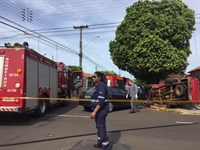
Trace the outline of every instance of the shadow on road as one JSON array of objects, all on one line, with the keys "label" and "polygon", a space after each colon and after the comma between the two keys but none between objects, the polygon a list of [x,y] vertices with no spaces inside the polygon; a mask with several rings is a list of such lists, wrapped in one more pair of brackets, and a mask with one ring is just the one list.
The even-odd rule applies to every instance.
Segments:
[{"label": "shadow on road", "polygon": [[119,142],[119,140],[121,136],[121,131],[113,133],[111,132],[108,136],[108,137],[110,145],[110,150],[113,150],[113,145]]},{"label": "shadow on road", "polygon": [[[120,138],[121,136],[121,132],[126,132],[140,130],[146,130],[155,129],[166,128],[175,127],[190,126],[200,124],[200,122],[194,122],[196,123],[186,124],[174,124],[158,126],[153,126],[138,128],[134,128],[119,130],[108,131],[109,136],[111,139],[111,133],[114,138],[114,134],[118,136],[118,137],[115,137],[114,142],[115,144],[118,140],[119,142],[119,136]],[[73,138],[89,136],[98,134],[96,132],[94,133],[80,134],[76,135],[66,136],[59,137],[48,139],[44,139],[28,141],[20,142],[16,143],[4,144],[0,144],[0,147],[12,146],[17,145],[29,144],[34,143],[44,142],[58,140]],[[128,150],[130,149],[125,149]]]},{"label": "shadow on road", "polygon": [[[35,117],[33,113],[25,114],[10,113],[4,114],[0,114],[0,127],[1,125],[12,126],[29,126],[41,121],[45,122],[47,124],[49,122],[55,121],[54,116],[49,115],[47,114],[52,114],[59,115],[64,114],[72,110],[77,107],[78,107],[78,103],[76,102],[71,102],[69,106],[66,107],[56,106],[49,108],[46,115],[43,117],[39,118]],[[57,120],[60,118],[56,118]]]}]

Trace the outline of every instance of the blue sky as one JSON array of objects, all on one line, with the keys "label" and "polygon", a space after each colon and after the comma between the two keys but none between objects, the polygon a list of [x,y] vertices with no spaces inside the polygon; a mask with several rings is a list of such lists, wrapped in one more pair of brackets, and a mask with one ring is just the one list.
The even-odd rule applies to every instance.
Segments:
[{"label": "blue sky", "polygon": [[[83,58],[83,70],[88,73],[94,73],[96,65],[98,70],[112,70],[123,76],[134,78],[127,72],[123,71],[119,71],[118,67],[114,65],[110,58],[109,47],[109,42],[115,38],[115,32],[116,28],[124,18],[126,14],[126,8],[133,4],[137,0],[66,0],[37,0],[33,1],[27,0],[0,0],[0,21],[5,22],[21,29],[26,30],[23,28],[25,27],[36,32],[65,46],[65,48],[60,47],[56,43],[52,44],[46,43],[37,37],[40,37],[35,34],[35,37],[23,33],[0,23],[0,46],[8,42],[13,43],[17,42],[22,44],[25,40],[29,43],[29,47],[34,49],[42,54],[46,54],[46,57],[51,58],[58,61],[62,61],[69,65],[79,65],[79,44],[80,37],[79,30],[73,29],[73,26],[89,25],[89,28],[83,30],[83,53],[86,58]],[[193,34],[191,41],[191,47],[192,53],[188,59],[189,65],[187,68],[186,72],[200,65],[200,0],[183,0],[189,7],[195,11],[196,24],[195,27],[196,29]],[[25,8],[25,20],[23,21],[22,15]],[[31,10],[33,18],[31,24],[30,22]],[[100,38],[94,38],[99,34]],[[24,26],[20,27],[16,24]],[[12,20],[14,24],[10,22]],[[74,51],[72,53],[68,51]]]}]

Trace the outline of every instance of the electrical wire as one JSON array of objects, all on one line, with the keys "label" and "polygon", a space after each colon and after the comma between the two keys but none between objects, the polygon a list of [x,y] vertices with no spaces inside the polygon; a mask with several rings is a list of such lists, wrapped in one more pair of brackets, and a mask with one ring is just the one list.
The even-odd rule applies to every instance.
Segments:
[{"label": "electrical wire", "polygon": [[[59,28],[51,28],[45,29],[41,29],[31,30],[34,31],[40,31],[45,30],[43,31],[48,30],[59,30],[71,28],[70,29],[73,27],[61,27]],[[114,24],[118,24],[122,22],[113,22],[111,23],[106,23],[96,24],[92,24],[88,25],[89,27],[90,30],[90,26],[102,26]]]},{"label": "electrical wire", "polygon": [[[70,39],[65,40],[69,42],[70,40],[73,44],[74,43],[75,46],[76,44],[78,48],[78,44],[76,43],[79,43],[73,40],[72,42]],[[12,4],[12,9],[14,7]],[[22,7],[22,5],[19,6]],[[16,9],[17,11],[17,8]],[[38,19],[37,18],[37,20],[38,20]]]},{"label": "electrical wire", "polygon": [[[70,49],[65,46],[64,46],[61,44],[49,39],[50,38],[47,38],[43,36],[39,37],[40,39],[44,41],[49,43],[50,44],[55,45],[61,48],[61,49],[65,49],[64,50],[74,54],[79,55],[79,53],[78,53],[74,50]],[[37,33],[31,34],[32,33],[27,33],[27,32],[21,29],[8,24],[4,22],[0,21],[0,23],[1,23],[10,27],[15,28],[15,29],[20,31],[24,33],[26,34],[24,35],[34,36],[32,37],[38,38],[38,37],[39,36],[33,35]],[[83,55],[84,58],[91,62],[99,67],[104,69],[105,68],[101,66],[85,55]],[[20,27],[22,27],[21,25]],[[7,20],[8,22],[8,19]]]},{"label": "electrical wire", "polygon": [[[194,43],[196,51],[197,56],[196,54],[197,58],[197,62],[200,62],[199,61],[199,56],[197,48],[196,38],[195,37],[195,33],[193,33],[194,37],[194,41],[195,45]],[[200,63],[198,63],[198,64],[199,64]]]},{"label": "electrical wire", "polygon": [[[33,30],[24,30],[31,35],[32,34],[36,36],[31,37],[38,39],[46,34],[46,36],[53,36],[57,37],[63,41],[74,43],[73,46],[79,47],[79,42],[78,36],[74,36],[80,34],[77,30],[65,30],[73,27],[62,27],[60,29],[56,29],[54,23],[61,23],[64,21],[66,22],[65,26],[68,24],[74,25],[72,24],[76,23],[71,20],[69,22],[69,17],[74,19],[78,23],[84,22],[85,25],[86,23],[83,18],[86,13],[90,12],[90,17],[95,15],[98,13],[99,16],[101,12],[111,12],[110,14],[116,11],[123,10],[125,11],[124,6],[133,3],[128,0],[119,1],[111,6],[111,1],[94,1],[92,0],[84,1],[84,3],[80,3],[80,0],[69,0],[65,3],[60,0],[54,1],[56,0],[50,0],[48,6],[46,3],[46,9],[43,9],[45,7],[40,7],[41,9],[34,9],[34,16],[33,14],[34,19],[31,23]],[[13,22],[17,22],[21,21],[20,14],[22,9],[32,5],[27,1],[27,6],[25,6],[26,2],[20,4],[12,1],[13,0],[1,0],[0,4],[2,9],[6,9],[8,13],[4,13],[8,18],[8,16],[13,18]],[[98,24],[89,24],[90,29],[84,30],[84,34],[103,33],[114,32],[114,30],[106,30],[104,29],[117,27],[117,25],[112,27],[108,27],[109,24],[104,23]],[[40,2],[37,3],[38,7],[44,5],[43,1],[39,0]],[[47,17],[54,17],[54,21],[48,20]],[[23,24],[25,26],[31,24],[24,21]],[[197,20],[200,14],[195,14]],[[110,23],[110,24],[119,24],[120,22],[115,23]],[[35,29],[35,27],[39,27],[39,29]],[[45,15],[39,15],[45,13]],[[195,23],[199,25],[199,22]],[[38,31],[37,34],[34,32]],[[46,31],[46,33],[42,33]],[[57,10],[60,9],[61,11]],[[90,31],[93,30],[93,32]],[[1,4],[4,3],[6,4]]]}]

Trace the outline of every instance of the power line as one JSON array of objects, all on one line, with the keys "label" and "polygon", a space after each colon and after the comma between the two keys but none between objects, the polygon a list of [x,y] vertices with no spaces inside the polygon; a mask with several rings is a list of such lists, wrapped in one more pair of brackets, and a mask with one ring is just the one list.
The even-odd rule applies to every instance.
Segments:
[{"label": "power line", "polygon": [[[88,32],[84,32],[84,35],[88,34],[92,34],[97,33],[97,34],[101,33],[105,33],[114,32],[117,30],[108,30],[106,31],[102,31]],[[61,35],[62,36],[73,35],[78,35],[81,33],[63,33],[62,35],[61,34],[47,34],[47,36],[59,36]]]},{"label": "power line", "polygon": [[[60,0],[56,0],[59,1],[61,5],[62,6],[64,6],[64,9],[62,9],[62,7],[60,7],[60,5],[57,5],[57,6],[61,8],[64,12],[67,12],[65,11],[66,9],[71,13],[69,14],[73,14],[71,15],[76,17],[74,18],[73,16],[74,19],[80,23],[79,20],[83,21],[78,17],[78,16],[69,9],[69,7],[65,6],[64,5]],[[87,24],[86,22],[85,24]],[[81,24],[82,24],[82,23],[81,22]]]},{"label": "power line", "polygon": [[[9,12],[11,8],[11,11],[13,8],[14,10],[12,11],[16,11],[19,10],[19,12],[20,12],[23,6],[22,5],[18,5],[14,3],[13,5],[9,5],[10,8],[8,10]],[[66,41],[74,43],[74,45],[77,45],[77,41],[76,43],[73,39],[73,42],[71,39],[73,38],[68,39],[70,38],[66,39]],[[34,18],[36,18],[34,22],[32,22],[33,24],[36,23],[37,25],[36,21],[37,23],[37,20],[42,20],[37,18],[37,17]],[[49,23],[47,23],[45,24],[49,26]],[[18,14],[17,12],[15,16],[18,15]],[[42,19],[43,22],[45,19]],[[17,7],[14,6],[17,5]],[[7,8],[6,6],[5,8]],[[61,34],[60,36],[62,36]],[[64,38],[66,38],[65,36]],[[12,6],[13,7],[11,7],[11,6]],[[19,6],[19,7],[18,8],[18,6]],[[16,18],[17,17],[15,17],[15,18]],[[40,16],[40,18],[41,18],[41,17]],[[59,18],[59,20],[60,20],[60,19]],[[39,25],[40,25],[40,24],[39,23]],[[49,27],[48,26],[48,28],[49,28]]]},{"label": "power line", "polygon": [[[91,12],[90,13],[93,14],[92,12],[96,12],[96,11],[100,12],[100,10],[105,11],[103,12],[108,11],[119,11],[119,9],[121,9],[126,10],[121,6],[126,6],[130,4],[131,3],[130,0],[126,2],[126,1],[123,0],[123,1],[124,2],[120,1],[114,4],[113,3],[111,8],[110,6],[110,2],[97,3],[95,2],[87,4],[83,3],[77,3],[73,4],[71,1],[70,4],[72,4],[70,8],[71,11],[77,13],[75,14],[79,14],[83,15],[85,13]],[[49,12],[49,10],[48,9],[44,9],[43,10],[44,13],[45,11],[46,10],[47,10],[46,12]],[[63,14],[64,13],[59,13],[59,15]],[[63,7],[65,7],[64,4]],[[74,7],[75,6],[77,7]]]},{"label": "power line", "polygon": [[199,57],[198,59],[199,56],[197,48],[196,40],[195,36],[195,32],[193,35],[194,35],[194,39],[195,45],[194,43],[197,55],[197,62],[199,62]]},{"label": "power line", "polygon": [[1,23],[5,25],[9,26],[16,29],[17,30],[18,30],[26,34],[26,35],[30,35],[41,39],[47,41],[49,41],[51,44],[54,43],[54,45],[59,45],[65,48],[66,51],[76,54],[78,54],[76,51],[69,48],[65,46],[50,39],[46,37],[35,32],[31,33],[27,32],[29,31],[29,29],[22,26],[7,19],[1,16],[0,17],[1,18],[14,24],[17,25],[22,28],[26,29],[28,31],[25,31],[21,29],[8,24],[1,21],[0,22]]},{"label": "power line", "polygon": [[[50,39],[45,37],[45,36],[40,35],[40,36],[39,38],[44,41],[51,44],[55,45],[61,48],[61,49],[65,49],[64,50],[74,54],[78,55],[78,53],[76,51],[69,48],[65,46]],[[15,28],[15,29],[20,31],[24,33],[26,34],[24,35],[30,35],[36,38],[37,38],[39,37],[33,34],[37,34],[37,33],[32,34],[25,31],[21,29],[8,24],[4,22],[0,21],[0,23],[1,23],[10,27]],[[83,57],[96,65],[98,65],[100,68],[104,68],[103,67],[96,63],[91,59],[85,55],[83,55]],[[0,18],[4,19],[6,18],[4,18],[0,16]],[[24,27],[26,30],[28,29]],[[8,19],[5,20],[9,21]],[[20,27],[22,27],[21,25]]]},{"label": "power line", "polygon": [[[52,33],[65,32],[77,32],[74,30],[67,30],[63,28],[60,30],[56,30],[48,31],[44,31],[38,32],[41,34],[48,33]],[[102,27],[96,27],[84,29],[86,30],[84,31],[97,29],[110,28],[115,28],[118,26],[106,26]],[[34,31],[34,32],[38,30],[32,30],[30,31]]]},{"label": "power line", "polygon": [[[47,37],[51,36],[55,36],[63,39],[67,42],[69,42],[76,43],[71,47],[79,45],[78,44],[75,40],[79,41],[74,37],[76,36],[66,36],[69,35],[75,35],[80,33],[67,33],[70,32],[74,32],[73,30],[69,31],[63,30],[66,29],[72,29],[72,27],[67,27],[69,23],[70,24],[72,25],[76,22],[73,21],[84,21],[84,19],[80,17],[86,13],[90,12],[90,17],[91,15],[95,15],[97,14],[92,12],[95,12],[100,13],[103,11],[107,11],[112,12],[111,15],[114,11],[118,11],[122,8],[124,10],[126,10],[120,6],[124,4],[127,5],[129,4],[127,3],[131,3],[130,0],[125,1],[127,0],[120,1],[114,4],[113,6],[109,5],[111,1],[92,1],[92,0],[87,3],[89,1],[85,1],[82,4],[80,0],[68,0],[67,3],[63,3],[65,2],[60,0],[58,1],[53,0],[48,3],[46,3],[45,8],[47,9],[43,9],[44,7],[36,7],[39,8],[43,8],[41,9],[43,10],[35,9],[32,11],[38,12],[33,14],[35,20],[31,23],[31,28],[33,29],[36,27],[41,29],[37,30],[32,30],[26,32],[31,33],[37,31],[44,31],[55,30],[50,32],[44,33],[43,32],[42,35],[46,35]],[[0,3],[2,9],[5,9],[10,12],[8,14],[1,10],[8,19],[12,17],[14,22],[19,22],[20,18],[20,12],[22,8],[25,8],[26,4],[25,2],[17,3],[16,3],[11,0],[2,0],[3,2],[2,3],[7,2],[6,7],[5,5],[1,5],[1,2]],[[110,25],[100,24],[95,24],[89,23],[92,25],[87,25],[91,27],[91,28],[84,32],[84,34],[101,33],[114,32],[114,30],[105,31],[105,29],[109,27],[105,27],[105,28],[102,27]],[[54,22],[59,23],[59,25],[66,26],[65,28],[64,26],[62,31],[56,31],[55,27]],[[27,6],[31,7],[32,4],[36,4],[36,3],[27,3]],[[37,3],[38,6],[41,6],[42,3],[43,5],[42,0],[41,1]],[[39,39],[40,36],[36,35],[36,37],[32,37],[32,38]],[[50,17],[53,18],[53,22],[49,19],[46,18]],[[73,18],[74,20],[70,21],[69,17]],[[195,14],[197,18],[200,14]],[[39,15],[43,13],[47,13],[44,15]],[[27,23],[23,21],[24,26],[27,26],[24,23]],[[195,23],[199,25],[199,22]],[[99,31],[97,31],[101,29],[103,30]],[[90,32],[93,30],[95,32]],[[16,17],[19,16],[19,19]],[[98,19],[95,20],[98,22]],[[59,4],[63,4],[62,6]],[[77,15],[77,13],[79,14],[81,15]],[[65,21],[64,23],[62,22]],[[117,22],[120,23],[122,22]]]},{"label": "power line", "polygon": [[[58,30],[70,28],[70,29],[73,27],[61,27],[59,28],[55,28],[41,29],[33,30],[31,31],[36,31],[49,30]],[[87,26],[103,26],[113,24],[118,24],[122,22],[113,22],[112,23],[108,23],[96,24],[92,24]],[[90,27],[89,29],[91,29]],[[72,31],[74,31],[73,29]]]}]

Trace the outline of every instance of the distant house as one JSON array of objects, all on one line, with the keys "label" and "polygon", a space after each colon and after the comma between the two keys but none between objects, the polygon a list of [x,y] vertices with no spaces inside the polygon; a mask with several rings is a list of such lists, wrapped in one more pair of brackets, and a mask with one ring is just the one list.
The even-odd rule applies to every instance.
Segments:
[{"label": "distant house", "polygon": [[84,71],[84,77],[87,78],[92,78],[92,74],[86,73]]},{"label": "distant house", "polygon": [[83,91],[85,91],[90,88],[94,86],[94,84],[92,78],[92,74],[86,73],[84,73],[84,84]]},{"label": "distant house", "polygon": [[178,74],[174,74],[172,75],[168,75],[168,78],[179,78],[180,79],[184,77],[184,75]]},{"label": "distant house", "polygon": [[197,67],[189,71],[188,74],[189,72],[191,76],[196,77],[200,80],[200,66]]}]

